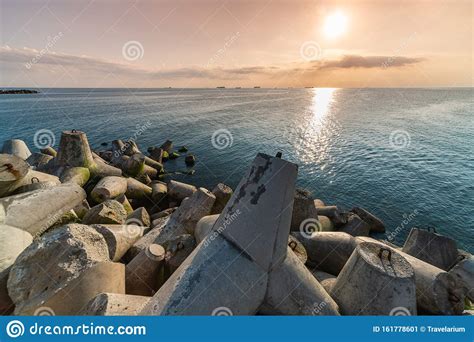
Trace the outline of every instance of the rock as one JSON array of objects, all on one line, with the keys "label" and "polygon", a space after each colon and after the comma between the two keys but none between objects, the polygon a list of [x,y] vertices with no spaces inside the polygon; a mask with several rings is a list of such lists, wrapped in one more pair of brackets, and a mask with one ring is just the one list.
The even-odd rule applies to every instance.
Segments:
[{"label": "rock", "polygon": [[159,181],[153,181],[151,185],[152,193],[152,197],[153,201],[159,204],[166,196],[168,191],[166,183]]},{"label": "rock", "polygon": [[73,167],[67,169],[62,173],[60,178],[62,183],[74,183],[80,186],[84,186],[90,178],[90,171],[88,168],[82,167]]},{"label": "rock", "polygon": [[150,152],[150,157],[154,160],[161,164],[162,164],[163,160],[163,149],[154,147],[150,148],[148,150],[149,154]]},{"label": "rock", "polygon": [[164,151],[165,151],[169,154],[171,153],[173,148],[173,144],[172,141],[168,140],[166,140],[165,143],[164,143],[159,147]]},{"label": "rock", "polygon": [[362,208],[358,207],[354,207],[351,211],[352,212],[359,216],[361,219],[367,223],[371,232],[375,232],[384,233],[385,231],[385,226],[383,222],[378,218],[377,217],[366,210]]},{"label": "rock", "polygon": [[429,231],[416,228],[413,228],[408,236],[402,249],[402,251],[446,271],[455,265],[459,257],[459,253],[455,241],[448,237],[437,234],[433,231]]},{"label": "rock", "polygon": [[125,194],[129,199],[144,199],[151,198],[152,194],[152,188],[144,184],[133,178],[127,178],[127,190]]},{"label": "rock", "polygon": [[160,276],[165,256],[165,250],[161,245],[151,244],[148,247],[129,262],[126,267],[126,293],[136,295],[151,296],[155,294],[162,282],[162,276]]},{"label": "rock", "polygon": [[101,179],[94,188],[91,193],[91,197],[98,203],[100,203],[106,200],[113,199],[119,196],[124,195],[127,190],[127,179],[122,177],[110,176]]},{"label": "rock", "polygon": [[19,254],[32,243],[33,239],[32,235],[28,232],[18,228],[4,224],[0,224],[0,272],[5,270],[14,263]]},{"label": "rock", "polygon": [[150,297],[111,293],[100,293],[90,301],[84,309],[80,313],[80,315],[93,316],[136,316],[150,299]]},{"label": "rock", "polygon": [[5,316],[12,314],[14,310],[14,304],[11,299],[9,295],[8,296],[7,282],[10,270],[10,268],[8,268],[0,272],[0,315]]},{"label": "rock", "polygon": [[214,214],[216,215],[210,215],[202,217],[197,223],[194,232],[194,236],[198,244],[205,239],[207,235],[211,232],[213,227],[219,216],[219,214]]},{"label": "rock", "polygon": [[293,214],[292,212],[291,231],[296,231],[301,230],[302,223],[304,225],[305,220],[312,219],[317,219],[318,215],[313,199],[309,191],[302,189],[297,188],[295,192],[294,197]]},{"label": "rock", "polygon": [[203,217],[209,215],[210,212],[215,201],[215,196],[207,190],[203,188],[200,188],[188,198],[182,202],[181,206],[171,215],[169,220],[165,227],[161,230],[154,243],[159,244],[163,244],[167,241],[170,240],[179,235],[186,234],[194,235],[194,230],[199,220]]},{"label": "rock", "polygon": [[[107,245],[102,235],[89,226],[73,224],[59,228],[47,233],[28,247],[17,259],[11,269],[8,281],[8,292],[16,306],[15,314],[23,314],[31,312],[42,306],[54,296],[61,292],[84,272],[92,266],[109,260]],[[66,303],[62,303],[61,307],[66,305],[70,300]],[[42,264],[38,268],[38,262]],[[104,278],[99,280],[103,282]]]},{"label": "rock", "polygon": [[114,200],[107,200],[91,208],[86,214],[82,220],[84,224],[122,224],[126,221],[127,214],[123,206],[118,202]]},{"label": "rock", "polygon": [[291,235],[289,235],[288,244],[288,246],[304,265],[307,261],[307,254],[306,250],[303,245],[298,239]]},{"label": "rock", "polygon": [[33,167],[37,169],[40,169],[46,166],[52,159],[53,161],[53,157],[49,155],[41,153],[37,153],[35,152],[30,155],[26,160],[27,163]]},{"label": "rock", "polygon": [[321,285],[304,266],[304,265],[290,249],[283,263],[270,272],[269,276],[267,293],[266,294],[262,311],[274,315],[278,314],[283,315],[339,315],[338,306]]},{"label": "rock", "polygon": [[195,192],[198,190],[195,186],[188,184],[172,180],[168,183],[168,195],[179,202],[181,202],[184,198],[189,197]]},{"label": "rock", "polygon": [[181,155],[176,152],[171,152],[173,153],[169,153],[169,157],[167,157],[171,160],[177,159],[177,158]]},{"label": "rock", "polygon": [[178,151],[178,152],[183,153],[184,153],[188,152],[188,148],[185,146],[183,146],[179,148]]},{"label": "rock", "polygon": [[395,310],[402,308],[406,311],[406,315],[416,315],[417,311],[416,302],[416,291],[414,270],[404,257],[390,248],[386,248],[379,244],[365,242],[358,245],[342,270],[339,274],[330,294],[339,305],[341,312],[346,315],[393,315]]},{"label": "rock", "polygon": [[50,156],[55,157],[57,156],[57,152],[53,147],[49,146],[47,146],[47,147],[40,150],[41,152],[42,153]]},{"label": "rock", "polygon": [[5,154],[0,154],[0,197],[6,196],[12,193],[15,189],[19,187],[18,183],[24,178],[25,178],[29,171],[29,164],[17,156]]},{"label": "rock", "polygon": [[216,198],[216,200],[212,209],[211,212],[212,215],[216,214],[220,214],[230,199],[233,193],[232,189],[228,186],[222,183],[218,183],[214,188],[212,192]]},{"label": "rock", "polygon": [[347,223],[345,224],[339,228],[340,231],[345,232],[353,236],[368,236],[370,231],[370,226],[357,215],[352,213],[349,213],[347,217]]},{"label": "rock", "polygon": [[195,156],[193,155],[187,155],[185,158],[185,164],[188,166],[193,166],[195,164],[196,160]]},{"label": "rock", "polygon": [[165,258],[164,273],[165,279],[169,278],[173,272],[177,269],[192,252],[196,246],[196,242],[195,238],[191,235],[187,234],[182,234],[171,240],[166,242],[163,247],[164,247],[166,251]]},{"label": "rock", "polygon": [[142,155],[144,159],[146,165],[153,168],[159,173],[163,171],[163,167],[162,163],[158,162],[155,160],[146,156]]},{"label": "rock", "polygon": [[347,219],[344,215],[344,214],[340,212],[337,206],[319,206],[318,208],[317,206],[317,211],[318,215],[328,217],[334,225],[334,226],[338,227],[347,223]]},{"label": "rock", "polygon": [[2,153],[7,154],[14,155],[22,159],[22,160],[26,160],[31,154],[30,150],[26,144],[23,140],[16,139],[12,139],[4,142],[2,150]]},{"label": "rock", "polygon": [[64,184],[50,188],[37,190],[26,193],[0,199],[0,210],[4,216],[3,223],[21,229],[30,233],[31,235],[36,236],[40,234],[55,223],[66,213],[82,202],[86,197],[84,190],[80,187],[74,184]]},{"label": "rock", "polygon": [[136,241],[137,241],[143,236],[144,228],[136,225],[109,225],[93,224],[91,227],[93,228],[103,236],[106,242],[108,247],[109,255],[110,260],[115,261],[119,261]]},{"label": "rock", "polygon": [[152,244],[163,228],[169,221],[169,215],[160,219],[156,219],[160,222],[153,222],[157,224],[155,224],[152,229],[148,232],[141,238],[129,249],[124,258],[125,260],[130,261],[134,258],[141,252],[147,248],[148,246]]},{"label": "rock", "polygon": [[150,221],[150,217],[147,211],[144,207],[140,207],[135,210],[130,214],[128,215],[127,220],[126,219],[128,225],[134,224],[141,227],[150,227],[151,223]]}]

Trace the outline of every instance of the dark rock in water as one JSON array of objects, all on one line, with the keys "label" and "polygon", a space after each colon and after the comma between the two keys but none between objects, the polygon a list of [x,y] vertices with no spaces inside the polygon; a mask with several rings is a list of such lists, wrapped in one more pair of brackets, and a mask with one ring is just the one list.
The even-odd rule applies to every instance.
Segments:
[{"label": "dark rock in water", "polygon": [[183,147],[179,148],[178,152],[182,153],[186,153],[188,150],[189,149],[185,146],[181,146]]},{"label": "dark rock in water", "polygon": [[169,155],[169,159],[172,160],[176,159],[181,155],[177,154],[179,153],[173,152],[170,154]]},{"label": "dark rock in water", "polygon": [[187,155],[185,158],[185,162],[187,166],[193,166],[195,164],[196,160],[195,156],[193,155]]},{"label": "dark rock in water", "polygon": [[101,146],[108,146],[108,143],[107,142],[103,142],[102,144],[101,142]]},{"label": "dark rock in water", "polygon": [[173,148],[173,144],[171,140],[168,140],[159,147],[170,154]]},{"label": "dark rock in water", "polygon": [[36,94],[40,92],[36,90],[22,89],[10,89],[6,90],[0,90],[0,94]]}]

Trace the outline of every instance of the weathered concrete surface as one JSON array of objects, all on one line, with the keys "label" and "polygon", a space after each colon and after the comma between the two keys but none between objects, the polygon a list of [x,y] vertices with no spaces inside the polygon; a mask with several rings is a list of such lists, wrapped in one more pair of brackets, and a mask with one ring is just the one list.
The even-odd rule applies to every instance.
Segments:
[{"label": "weathered concrete surface", "polygon": [[335,229],[334,224],[329,217],[321,215],[318,215],[317,218],[318,223],[317,225],[320,230],[318,231],[334,231]]},{"label": "weathered concrete surface", "polygon": [[412,316],[417,314],[415,276],[414,271],[410,264],[396,251],[376,243],[365,242],[358,245],[340,273],[332,290],[331,295],[339,305],[341,312],[346,315],[390,315],[396,307],[404,307]]},{"label": "weathered concrete surface", "polygon": [[[219,235],[207,245],[201,243],[176,271],[172,275],[147,304],[140,314],[145,315],[211,315],[217,309],[223,307],[228,308],[235,315],[250,315],[256,313],[265,295],[268,276],[264,270],[251,260],[231,243]],[[226,269],[225,275],[221,269]],[[229,281],[230,277],[234,282]]]},{"label": "weathered concrete surface", "polygon": [[344,214],[339,210],[337,206],[319,206],[318,208],[317,206],[317,211],[318,215],[328,217],[335,226],[338,227],[348,222]]},{"label": "weathered concrete surface", "polygon": [[84,224],[123,224],[126,220],[127,214],[123,206],[118,202],[114,200],[107,200],[91,208],[86,214],[82,220]]},{"label": "weathered concrete surface", "polygon": [[54,157],[58,156],[57,155],[57,151],[53,148],[54,147],[48,146],[45,148],[40,149],[41,153]]},{"label": "weathered concrete surface", "polygon": [[165,250],[161,245],[155,244],[151,244],[126,265],[126,293],[129,294],[147,296],[153,296],[164,281],[162,275],[165,256]]},{"label": "weathered concrete surface", "polygon": [[169,216],[167,216],[155,221],[159,220],[153,228],[141,238],[129,249],[124,258],[125,260],[130,261],[137,256],[140,252],[144,250],[155,241],[160,232],[170,219]]},{"label": "weathered concrete surface", "polygon": [[268,287],[263,306],[260,310],[268,314],[277,315],[339,315],[338,306],[321,285],[306,268],[296,255],[289,248],[287,255],[284,261],[269,273],[268,283]]},{"label": "weathered concrete surface", "polygon": [[197,223],[196,226],[194,233],[194,236],[198,244],[205,239],[205,238],[211,231],[213,227],[219,216],[219,214],[213,214],[215,215],[210,215],[202,217]]},{"label": "weathered concrete surface", "polygon": [[211,211],[211,215],[218,214],[220,214],[230,199],[233,193],[232,189],[228,186],[222,183],[218,183],[214,188],[212,192],[216,198],[216,200],[213,207]]},{"label": "weathered concrete surface", "polygon": [[61,182],[64,183],[74,183],[80,186],[84,186],[90,178],[91,174],[89,169],[84,167],[73,167],[67,169],[63,171],[60,177]]},{"label": "weathered concrete surface", "polygon": [[347,223],[343,225],[338,229],[341,231],[347,233],[353,236],[368,236],[370,231],[370,226],[357,215],[353,213],[348,213],[347,219]]},{"label": "weathered concrete surface", "polygon": [[[153,222],[158,219],[171,215],[177,208],[178,207],[172,207],[158,212],[151,215],[151,217],[150,217],[152,221]],[[154,226],[157,224],[152,223],[152,226]]]},{"label": "weathered concrete surface", "polygon": [[[58,228],[45,234],[39,239],[32,243],[17,259],[11,269],[8,281],[8,292],[16,306],[15,314],[27,314],[37,307],[42,306],[52,297],[61,292],[87,269],[100,262],[109,261],[108,247],[102,235],[92,228],[84,225],[74,224]],[[103,278],[96,282],[104,282]]]},{"label": "weathered concrete surface", "polygon": [[53,158],[52,156],[46,154],[34,152],[26,160],[26,162],[34,168],[39,169],[46,166]]},{"label": "weathered concrete surface", "polygon": [[133,208],[130,203],[126,195],[122,195],[117,197],[116,196],[115,200],[122,204],[127,213],[127,215],[131,214],[133,212]]},{"label": "weathered concrete surface", "polygon": [[[288,162],[278,158],[262,154],[257,154],[248,173],[243,178],[237,187],[235,193],[216,222],[217,227],[226,225],[226,228],[222,231],[222,235],[247,253],[261,267],[267,271],[280,262],[285,258],[290,225],[297,170],[297,165]],[[235,216],[230,224],[225,222],[228,218]],[[239,212],[243,214],[233,215]]]},{"label": "weathered concrete surface", "polygon": [[84,190],[80,187],[74,184],[65,184],[50,188],[38,190],[18,195],[7,197],[0,199],[0,212],[3,212],[3,223],[12,226],[19,228],[28,232],[34,236],[39,234],[51,226],[66,213],[82,202],[86,197]]},{"label": "weathered concrete surface", "polygon": [[290,234],[288,240],[288,246],[295,254],[300,260],[304,265],[307,261],[307,253],[305,248],[303,245],[297,238]]},{"label": "weathered concrete surface", "polygon": [[298,232],[295,232],[291,234],[296,237],[304,246],[308,255],[308,264],[313,268],[317,269],[336,275],[341,271],[356,246],[356,242],[352,236],[343,232],[317,232],[312,234],[311,239]]},{"label": "weathered concrete surface", "polygon": [[321,207],[325,207],[326,206],[324,202],[320,199],[316,199],[315,198],[314,203],[317,208]]},{"label": "weathered concrete surface", "polygon": [[151,198],[152,194],[152,188],[148,186],[133,178],[129,177],[128,179],[127,177],[127,189],[125,195],[130,199],[142,199]]},{"label": "weathered concrete surface", "polygon": [[366,210],[362,208],[358,207],[354,207],[351,211],[357,215],[364,221],[369,225],[369,228],[371,232],[377,232],[384,233],[385,231],[385,226],[382,220],[381,220],[377,217]]},{"label": "weathered concrete surface", "polygon": [[143,308],[150,299],[151,297],[124,294],[110,293],[100,293],[90,301],[87,305],[79,314],[89,316],[136,316]]},{"label": "weathered concrete surface", "polygon": [[469,300],[474,303],[474,256],[469,255],[455,265],[449,272],[452,276],[456,278],[458,284],[462,284],[465,293]]},{"label": "weathered concrete surface", "polygon": [[416,228],[412,228],[409,235],[406,240],[404,245],[402,251],[428,263],[444,270],[447,271],[456,264],[459,254],[455,241],[448,237],[440,235],[434,232]]},{"label": "weathered concrete surface", "polygon": [[152,199],[157,203],[158,203],[163,200],[166,196],[168,191],[166,183],[159,181],[154,181],[156,182],[152,182],[151,186],[152,190]]},{"label": "weathered concrete surface", "polygon": [[31,153],[28,147],[24,141],[19,139],[12,139],[4,142],[2,150],[2,153],[7,154],[14,155],[24,160],[26,160],[31,154]]},{"label": "weathered concrete surface", "polygon": [[108,246],[109,254],[109,258],[113,261],[119,261],[136,241],[137,241],[143,236],[143,232],[144,228],[136,225],[115,225],[93,224],[91,227],[98,231],[104,238]]},{"label": "weathered concrete surface", "polygon": [[148,149],[149,154],[150,152],[150,157],[154,160],[160,163],[164,162],[163,161],[162,159],[163,155],[163,149],[155,147],[152,147]]},{"label": "weathered concrete surface", "polygon": [[19,187],[15,190],[14,194],[19,194],[26,193],[32,191],[50,188],[56,186],[58,182],[46,181],[36,181],[36,179],[34,179],[30,184],[26,184]]},{"label": "weathered concrete surface", "polygon": [[150,221],[150,217],[147,211],[144,207],[139,207],[141,208],[138,208],[128,215],[127,220],[126,219],[127,224],[132,225],[134,224],[143,227],[150,227],[151,223]]},{"label": "weathered concrete surface", "polygon": [[126,178],[122,177],[113,176],[109,176],[101,179],[95,186],[91,193],[91,197],[98,203],[102,202],[109,199],[113,199],[119,196],[124,195],[127,190],[127,182]]},{"label": "weathered concrete surface", "polygon": [[189,197],[195,192],[198,191],[196,187],[192,185],[180,182],[173,180],[171,180],[168,184],[168,195],[173,199],[179,202],[181,202],[184,198]]},{"label": "weathered concrete surface", "polygon": [[82,220],[86,213],[90,210],[90,206],[86,199],[84,199],[84,200],[73,208],[74,211],[78,217]]},{"label": "weathered concrete surface", "polygon": [[203,217],[209,215],[210,212],[215,201],[215,196],[207,190],[203,188],[200,188],[188,198],[182,202],[180,206],[170,217],[170,219],[166,225],[159,233],[154,242],[158,244],[163,244],[167,241],[170,240],[179,235],[186,234],[194,235],[194,231],[198,221]]},{"label": "weathered concrete surface", "polygon": [[33,239],[31,234],[19,228],[18,228],[3,224],[0,224],[0,272],[6,269],[13,264],[16,259],[20,253],[32,243]]},{"label": "weathered concrete surface", "polygon": [[314,277],[318,280],[325,290],[330,294],[337,280],[337,277],[331,274],[325,272],[312,269],[310,269],[310,271]]},{"label": "weathered concrete surface", "polygon": [[0,154],[0,197],[6,196],[14,191],[18,186],[14,186],[19,182],[28,174],[29,170],[29,166],[27,162],[20,158],[16,156],[7,154]]},{"label": "weathered concrete surface", "polygon": [[61,137],[57,155],[55,159],[55,164],[59,167],[67,168],[72,167],[80,167],[93,168],[95,165],[86,134],[84,132],[72,130],[73,131],[63,131]]},{"label": "weathered concrete surface", "polygon": [[93,175],[98,177],[115,176],[122,176],[122,171],[121,169],[114,166],[110,165],[102,159],[100,158],[94,158],[95,165],[92,169],[92,171]]},{"label": "weathered concrete surface", "polygon": [[192,235],[188,234],[183,234],[165,243],[163,247],[165,248],[166,252],[165,256],[164,275],[166,279],[176,270],[193,251],[197,244],[195,239]]},{"label": "weathered concrete surface", "polygon": [[299,188],[295,190],[294,197],[294,202],[291,223],[291,230],[296,231],[300,230],[301,223],[308,219],[317,219],[318,215],[317,210],[310,192],[304,189]]}]

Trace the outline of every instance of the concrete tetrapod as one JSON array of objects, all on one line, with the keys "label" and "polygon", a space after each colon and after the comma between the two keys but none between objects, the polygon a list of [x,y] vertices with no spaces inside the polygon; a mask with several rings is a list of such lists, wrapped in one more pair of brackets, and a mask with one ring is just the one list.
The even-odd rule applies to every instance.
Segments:
[{"label": "concrete tetrapod", "polygon": [[404,252],[437,267],[447,271],[456,264],[459,254],[455,241],[448,237],[440,235],[435,232],[416,228],[412,228],[409,235],[406,240],[402,250]]},{"label": "concrete tetrapod", "polygon": [[2,153],[14,155],[24,160],[25,160],[32,154],[24,141],[19,139],[12,139],[4,142],[2,150]]},{"label": "concrete tetrapod", "polygon": [[211,211],[211,215],[218,214],[220,214],[230,199],[233,193],[232,189],[228,186],[222,183],[220,183],[216,185],[212,191],[216,198],[216,200],[213,207]]},{"label": "concrete tetrapod", "polygon": [[29,170],[29,166],[27,162],[16,156],[7,154],[0,154],[0,197],[7,196],[12,193],[15,189],[19,187],[18,183],[28,174]]},{"label": "concrete tetrapod", "polygon": [[378,244],[365,242],[358,245],[337,278],[336,282],[332,288],[331,295],[339,305],[342,313],[346,315],[393,315],[394,310],[405,310],[408,315],[416,315],[416,291],[414,270],[406,260],[396,251]]},{"label": "concrete tetrapod", "polygon": [[127,182],[126,178],[122,177],[113,176],[109,176],[103,178],[96,184],[91,193],[91,197],[98,203],[102,202],[109,199],[113,199],[124,194],[127,190]]},{"label": "concrete tetrapod", "polygon": [[86,193],[82,188],[74,184],[63,184],[50,188],[37,190],[0,199],[0,220],[4,224],[19,228],[30,233],[34,236],[38,235],[51,226],[63,216],[86,198]]},{"label": "concrete tetrapod", "polygon": [[80,131],[73,130],[69,131],[63,131],[62,133],[57,155],[55,159],[55,163],[57,167],[65,168],[76,167],[85,167],[90,169],[95,167],[95,163],[93,157],[86,134]]},{"label": "concrete tetrapod", "polygon": [[189,197],[195,192],[198,191],[196,187],[192,185],[180,182],[173,180],[171,180],[168,184],[168,195],[172,198],[179,202],[181,202],[184,198]]},{"label": "concrete tetrapod", "polygon": [[109,256],[112,261],[119,261],[136,241],[142,237],[144,228],[136,225],[116,225],[98,224],[94,224],[90,226],[92,227],[102,234],[105,239],[108,246]]},{"label": "concrete tetrapod", "polygon": [[468,299],[472,302],[474,302],[474,256],[469,255],[455,265],[449,272],[452,275],[458,280],[458,283],[463,284],[463,287],[467,295]]},{"label": "concrete tetrapod", "polygon": [[313,199],[310,192],[304,189],[297,188],[295,192],[294,197],[293,214],[292,212],[291,229],[292,231],[296,231],[300,230],[300,226],[305,220],[312,219],[317,219],[318,213]]},{"label": "concrete tetrapod", "polygon": [[0,272],[6,269],[13,264],[16,259],[20,253],[32,243],[33,239],[32,235],[28,232],[21,229],[3,224],[0,224]]},{"label": "concrete tetrapod", "polygon": [[217,221],[215,225],[227,227],[218,234],[211,234],[195,248],[191,254],[171,276],[145,307],[141,314],[166,315],[216,315],[223,311],[236,315],[247,315],[256,313],[264,300],[268,285],[269,272],[278,267],[286,258],[297,166],[276,157],[258,154]]},{"label": "concrete tetrapod", "polygon": [[162,273],[165,256],[165,249],[160,245],[152,244],[139,254],[130,262],[126,266],[126,293],[134,295],[150,296],[154,295],[163,281]]},{"label": "concrete tetrapod", "polygon": [[136,316],[150,299],[151,297],[124,294],[110,293],[100,293],[90,301],[87,305],[79,314],[89,316]]}]

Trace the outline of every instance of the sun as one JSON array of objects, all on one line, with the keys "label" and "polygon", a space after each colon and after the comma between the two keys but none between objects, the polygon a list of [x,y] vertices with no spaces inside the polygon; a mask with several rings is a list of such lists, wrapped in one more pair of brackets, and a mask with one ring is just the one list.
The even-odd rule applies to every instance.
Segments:
[{"label": "sun", "polygon": [[336,38],[342,35],[346,32],[347,28],[348,20],[347,16],[343,12],[339,11],[329,15],[326,19],[324,29],[324,33],[327,38]]}]

